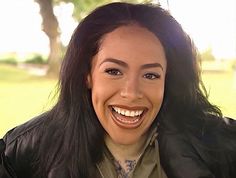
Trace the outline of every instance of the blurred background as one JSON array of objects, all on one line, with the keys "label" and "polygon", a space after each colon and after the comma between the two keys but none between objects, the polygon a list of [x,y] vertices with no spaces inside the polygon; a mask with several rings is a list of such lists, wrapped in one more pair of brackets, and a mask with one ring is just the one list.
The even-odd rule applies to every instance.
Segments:
[{"label": "blurred background", "polygon": [[[0,138],[10,129],[51,108],[56,101],[57,97],[56,92],[59,67],[70,38],[71,34],[82,18],[86,16],[90,11],[99,5],[115,1],[109,0],[0,0]],[[219,106],[225,116],[236,118],[236,0],[153,0],[151,1],[139,0],[124,1],[136,3],[149,2],[158,4],[169,11],[180,23],[194,41],[200,53],[200,57],[202,68],[202,78],[209,95],[209,100],[215,105]]]}]

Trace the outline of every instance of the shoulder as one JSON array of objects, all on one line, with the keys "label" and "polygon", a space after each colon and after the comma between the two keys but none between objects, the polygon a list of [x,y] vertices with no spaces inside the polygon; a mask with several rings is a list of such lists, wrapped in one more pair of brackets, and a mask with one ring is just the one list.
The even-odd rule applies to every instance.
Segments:
[{"label": "shoulder", "polygon": [[193,178],[197,178],[200,176],[212,178],[214,177],[210,170],[206,168],[203,162],[199,157],[191,142],[188,138],[184,133],[179,133],[175,132],[177,133],[159,133],[160,158],[162,166],[167,174],[168,177],[184,178],[189,177]]},{"label": "shoulder", "polygon": [[18,126],[8,131],[4,137],[4,140],[7,145],[9,145],[18,140],[27,136],[31,136],[35,135],[33,133],[38,131],[38,130],[42,124],[44,120],[45,116],[45,114],[41,114],[43,115],[38,116],[34,118],[33,118],[25,123]]},{"label": "shoulder", "polygon": [[[6,133],[6,134],[3,139],[6,145],[6,151],[13,145],[17,144],[17,146],[21,146],[22,142],[33,143],[37,141],[42,133],[43,125],[44,121],[46,118],[47,114],[45,113],[43,114],[38,116],[32,119],[21,125],[17,126]],[[29,146],[34,146],[32,145],[26,144]],[[25,143],[24,145],[26,145]]]},{"label": "shoulder", "polygon": [[[202,124],[201,125],[200,124],[198,130],[193,127],[183,127],[182,130],[169,131],[163,130],[165,129],[160,129],[160,141],[166,144],[177,144],[184,143],[188,145],[189,144],[193,145],[196,141],[197,142],[206,146],[209,148],[216,148],[216,145],[218,148],[225,149],[231,149],[228,144],[232,143],[231,147],[235,145],[236,143],[236,120],[235,120],[231,118],[224,117],[224,118],[213,116],[209,116],[209,117],[202,119],[201,120]],[[227,144],[220,144],[227,140]],[[172,141],[169,143],[170,139]]]},{"label": "shoulder", "polygon": [[25,123],[12,129],[5,135],[3,139],[5,143],[5,157],[9,164],[16,173],[18,175],[25,175],[22,177],[28,177],[28,173],[30,175],[29,171],[25,171],[28,170],[32,171],[33,163],[37,158],[37,152],[40,141],[41,135],[43,134],[44,124],[43,126],[44,121],[46,118],[47,114],[46,113],[32,119]]},{"label": "shoulder", "polygon": [[218,152],[227,154],[233,152],[231,153],[236,153],[236,120],[235,120],[231,118],[223,117],[225,118],[215,117],[208,117],[205,122],[202,129],[202,133],[201,135],[197,137],[196,141],[204,145],[214,152]]},{"label": "shoulder", "polygon": [[207,177],[214,177],[218,174],[219,177],[232,177],[236,176],[235,163],[236,165],[236,121],[229,118],[209,117],[205,119],[203,126],[202,124],[201,132],[195,133],[188,129],[180,131],[174,133],[170,133],[164,131],[159,134],[160,136],[159,140],[160,144],[160,154],[163,166],[167,168],[171,173],[176,174],[180,174],[179,177],[198,177],[199,175],[203,175]]}]

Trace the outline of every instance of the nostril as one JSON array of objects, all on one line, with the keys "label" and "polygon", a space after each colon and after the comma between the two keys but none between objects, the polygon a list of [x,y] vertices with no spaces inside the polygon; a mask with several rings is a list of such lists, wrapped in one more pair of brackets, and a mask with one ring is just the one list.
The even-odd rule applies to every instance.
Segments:
[{"label": "nostril", "polygon": [[121,97],[125,98],[136,99],[141,99],[143,96],[142,92],[141,92],[138,90],[137,89],[133,90],[129,90],[125,89],[127,90],[122,90],[120,93]]},{"label": "nostril", "polygon": [[139,99],[143,97],[142,90],[141,90],[138,77],[134,76],[130,77],[129,76],[129,80],[128,78],[124,83],[120,93],[121,97],[125,98],[134,99]]}]

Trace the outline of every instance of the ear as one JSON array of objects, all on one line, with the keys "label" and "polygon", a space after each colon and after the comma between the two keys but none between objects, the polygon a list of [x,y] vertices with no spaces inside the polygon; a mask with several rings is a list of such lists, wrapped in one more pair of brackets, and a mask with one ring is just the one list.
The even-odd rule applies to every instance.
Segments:
[{"label": "ear", "polygon": [[87,76],[86,84],[89,90],[90,89],[92,88],[92,78],[90,72]]}]

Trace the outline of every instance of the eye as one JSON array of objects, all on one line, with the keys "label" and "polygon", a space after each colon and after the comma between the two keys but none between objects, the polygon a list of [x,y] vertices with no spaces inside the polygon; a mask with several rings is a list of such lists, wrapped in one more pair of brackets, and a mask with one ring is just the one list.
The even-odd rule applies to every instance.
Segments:
[{"label": "eye", "polygon": [[105,71],[107,74],[116,76],[117,75],[122,75],[122,72],[121,74],[120,70],[113,68],[108,68],[110,69],[106,69]]},{"label": "eye", "polygon": [[144,75],[144,78],[151,80],[154,80],[160,78],[160,75],[156,73],[148,73]]}]

